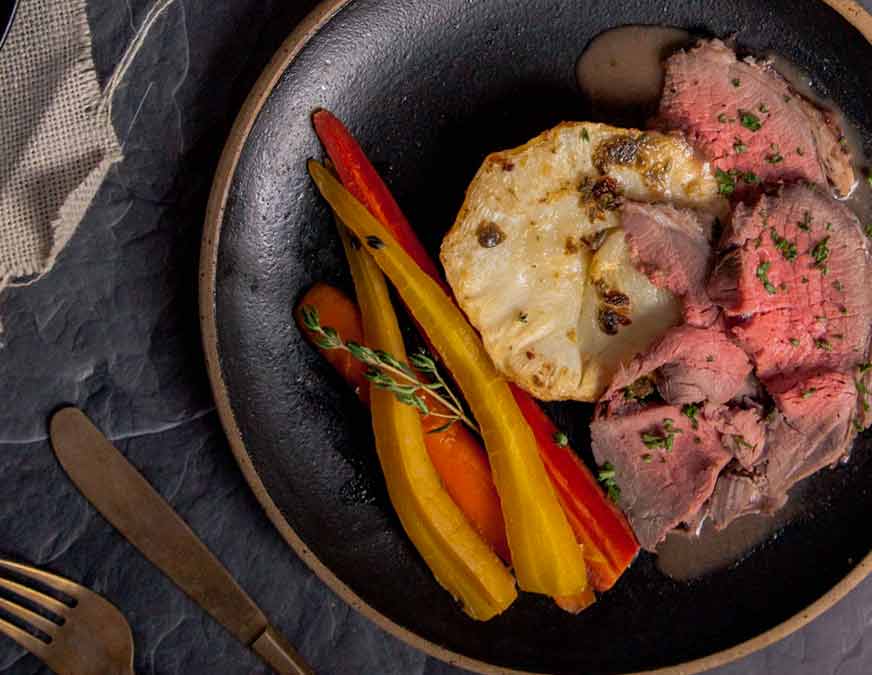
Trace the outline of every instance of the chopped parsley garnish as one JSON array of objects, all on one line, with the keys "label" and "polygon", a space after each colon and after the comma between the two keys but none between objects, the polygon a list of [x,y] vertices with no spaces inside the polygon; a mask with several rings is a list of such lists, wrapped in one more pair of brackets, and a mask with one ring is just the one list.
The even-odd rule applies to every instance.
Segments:
[{"label": "chopped parsley garnish", "polygon": [[805,276],[804,275],[801,279],[801,283],[805,284],[809,283],[809,278]]},{"label": "chopped parsley garnish", "polygon": [[797,223],[798,228],[804,231],[810,231],[811,226],[812,222],[812,218],[809,211],[805,211],[803,216],[803,220]]},{"label": "chopped parsley garnish", "polygon": [[770,154],[765,157],[766,161],[771,164],[776,164],[781,162],[785,159],[783,157],[780,153],[776,152]]},{"label": "chopped parsley garnish", "polygon": [[655,393],[654,385],[651,379],[647,375],[639,378],[622,390],[624,400],[631,401],[631,400],[642,401],[651,396]]},{"label": "chopped parsley garnish", "polygon": [[746,441],[742,435],[733,435],[732,438],[737,447],[745,447],[751,449],[755,447]]},{"label": "chopped parsley garnish", "polygon": [[698,429],[699,423],[697,416],[700,410],[700,405],[697,403],[691,403],[683,406],[680,412],[684,415],[691,421],[691,425],[694,430]]},{"label": "chopped parsley garnish", "polygon": [[868,172],[870,173],[867,173],[866,178],[867,183],[871,188],[872,186],[872,172]]},{"label": "chopped parsley garnish", "polygon": [[653,457],[650,453],[644,453],[641,457],[641,458],[645,463],[649,463],[652,461]]},{"label": "chopped parsley garnish", "polygon": [[760,112],[765,114],[769,112],[769,110],[765,103],[761,103],[758,107],[758,109]]},{"label": "chopped parsley garnish", "polygon": [[801,398],[804,400],[811,398],[818,390],[812,386],[811,388],[802,390],[801,393]]},{"label": "chopped parsley garnish", "polygon": [[677,434],[683,433],[681,429],[675,428],[673,419],[665,418],[662,423],[662,433],[658,434],[647,432],[642,432],[641,437],[645,446],[651,449],[662,449],[668,452],[673,449],[674,439]]},{"label": "chopped parsley garnish", "polygon": [[800,344],[800,340],[794,337],[789,339],[790,344],[794,347],[798,347]]},{"label": "chopped parsley garnish", "polygon": [[730,120],[726,114],[722,112],[718,116],[718,121],[723,124],[729,122]]},{"label": "chopped parsley garnish", "polygon": [[871,370],[872,370],[872,363],[867,362],[865,363],[861,363],[858,367],[860,374],[864,374]]},{"label": "chopped parsley garnish", "polygon": [[866,398],[869,393],[867,388],[865,384],[862,380],[855,380],[855,384],[857,391],[861,398],[861,403],[864,411],[868,412],[870,409],[870,405]]},{"label": "chopped parsley garnish", "polygon": [[805,153],[803,149],[799,147],[797,147],[796,150],[796,154],[801,157],[805,155]]},{"label": "chopped parsley garnish", "polygon": [[715,356],[710,354],[711,355],[707,355],[706,359],[706,363],[707,362],[711,363],[715,361]]},{"label": "chopped parsley garnish", "polygon": [[815,263],[815,267],[821,270],[824,275],[828,271],[826,263],[830,253],[828,246],[829,237],[826,237],[816,244],[811,251],[811,255]]},{"label": "chopped parsley garnish", "polygon": [[865,232],[866,236],[872,238],[872,223],[868,224],[867,224],[865,228]]},{"label": "chopped parsley garnish", "polygon": [[791,261],[795,260],[798,255],[798,250],[796,244],[779,235],[775,229],[776,228],[770,228],[770,235],[775,246],[786,260]]},{"label": "chopped parsley garnish", "polygon": [[861,433],[864,429],[863,425],[858,418],[854,418],[852,422],[854,430],[858,433]]},{"label": "chopped parsley garnish", "polygon": [[741,138],[736,137],[734,141],[733,147],[735,154],[742,154],[748,152],[748,146],[743,142]]},{"label": "chopped parsley garnish", "polygon": [[621,492],[619,487],[615,479],[616,471],[611,463],[605,463],[600,469],[598,473],[598,480],[606,490],[609,498],[617,504],[619,500]]},{"label": "chopped parsley garnish", "polygon": [[756,271],[756,275],[757,277],[763,285],[768,294],[776,294],[776,288],[768,278],[768,272],[771,266],[771,263],[767,261],[759,265]]},{"label": "chopped parsley garnish", "polygon": [[833,227],[832,223],[827,222],[825,226],[826,231],[832,231]]},{"label": "chopped parsley garnish", "polygon": [[720,169],[716,169],[716,178],[718,185],[719,193],[728,196],[734,193],[736,186],[735,174],[726,172]]},{"label": "chopped parsley garnish", "polygon": [[735,87],[740,87],[742,81],[738,78],[734,78],[731,80],[731,84]]},{"label": "chopped parsley garnish", "polygon": [[741,125],[753,132],[759,131],[762,127],[762,123],[757,116],[749,111],[743,110],[739,110],[738,112]]},{"label": "chopped parsley garnish", "polygon": [[552,437],[553,441],[560,447],[567,447],[569,443],[568,436],[564,432],[560,431],[555,431]]},{"label": "chopped parsley garnish", "polygon": [[589,142],[590,140],[589,134],[586,128],[582,128],[580,135],[581,135],[581,139],[586,142]]},{"label": "chopped parsley garnish", "polygon": [[832,352],[832,346],[829,341],[823,338],[819,338],[815,340],[815,345],[817,348],[827,352]]},{"label": "chopped parsley garnish", "polygon": [[839,280],[837,280],[832,283],[833,288],[838,291],[842,291],[844,287],[843,286],[842,282]]},{"label": "chopped parsley garnish", "polygon": [[728,196],[733,194],[736,188],[736,182],[738,178],[750,185],[758,184],[760,181],[759,177],[751,171],[741,172],[735,169],[724,171],[718,168],[715,174],[720,194]]},{"label": "chopped parsley garnish", "polygon": [[848,313],[848,308],[845,306],[843,305],[839,307],[839,310],[840,314],[845,315],[849,314]]}]

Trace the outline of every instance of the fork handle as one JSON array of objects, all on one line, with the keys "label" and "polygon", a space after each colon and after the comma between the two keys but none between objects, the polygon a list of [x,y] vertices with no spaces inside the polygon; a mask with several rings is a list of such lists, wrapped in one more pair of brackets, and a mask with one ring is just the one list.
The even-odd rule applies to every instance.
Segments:
[{"label": "fork handle", "polygon": [[290,646],[277,631],[268,625],[258,638],[252,643],[251,648],[257,655],[279,675],[314,675],[314,672],[291,645]]}]

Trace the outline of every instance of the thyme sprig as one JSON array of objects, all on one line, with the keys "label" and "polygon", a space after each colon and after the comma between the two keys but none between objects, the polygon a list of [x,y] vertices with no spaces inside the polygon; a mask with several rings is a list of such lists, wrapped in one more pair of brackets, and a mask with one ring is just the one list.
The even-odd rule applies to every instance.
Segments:
[{"label": "thyme sprig", "polygon": [[[446,423],[428,433],[441,433],[458,421],[465,424],[476,433],[480,433],[478,426],[467,416],[459,399],[440,374],[434,360],[424,352],[410,355],[408,364],[402,362],[383,350],[376,350],[352,341],[345,341],[334,328],[321,325],[318,309],[308,304],[302,310],[303,324],[316,336],[315,341],[320,349],[345,351],[369,368],[364,375],[374,386],[391,392],[400,403],[416,408],[421,414],[446,419]],[[423,396],[425,392],[449,412],[438,412],[431,409]],[[430,382],[424,381],[418,374],[429,375]]]}]

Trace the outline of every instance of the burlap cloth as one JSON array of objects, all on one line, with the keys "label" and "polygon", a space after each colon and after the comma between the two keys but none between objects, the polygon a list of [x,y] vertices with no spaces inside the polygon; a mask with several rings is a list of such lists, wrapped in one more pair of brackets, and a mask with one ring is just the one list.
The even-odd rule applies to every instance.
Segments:
[{"label": "burlap cloth", "polygon": [[20,0],[19,10],[7,42],[0,51],[0,292],[8,283],[27,282],[48,270],[79,224],[111,165],[121,158],[121,150],[106,106],[101,106],[101,91],[96,77],[91,49],[91,36],[83,0]]}]

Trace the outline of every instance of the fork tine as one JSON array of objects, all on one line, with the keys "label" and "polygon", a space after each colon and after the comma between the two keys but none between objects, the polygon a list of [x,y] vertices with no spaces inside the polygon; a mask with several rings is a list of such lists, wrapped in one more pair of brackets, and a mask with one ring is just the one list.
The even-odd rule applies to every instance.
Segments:
[{"label": "fork tine", "polygon": [[55,623],[40,615],[24,607],[0,597],[0,608],[5,609],[8,613],[21,619],[50,636],[54,636],[59,626]]},{"label": "fork tine", "polygon": [[47,645],[25,631],[10,623],[0,617],[0,631],[6,635],[32,654],[43,660],[47,657]]},{"label": "fork tine", "polygon": [[37,604],[62,617],[66,617],[72,608],[51,597],[42,593],[0,576],[0,588],[4,588],[32,601]]},{"label": "fork tine", "polygon": [[79,586],[65,578],[29,566],[3,559],[0,559],[0,566],[39,581],[55,589],[74,597]]}]

